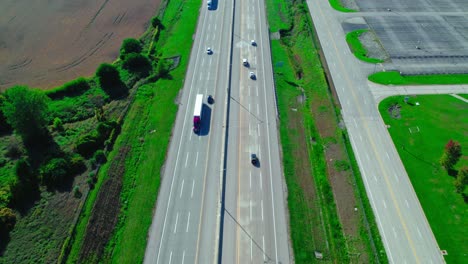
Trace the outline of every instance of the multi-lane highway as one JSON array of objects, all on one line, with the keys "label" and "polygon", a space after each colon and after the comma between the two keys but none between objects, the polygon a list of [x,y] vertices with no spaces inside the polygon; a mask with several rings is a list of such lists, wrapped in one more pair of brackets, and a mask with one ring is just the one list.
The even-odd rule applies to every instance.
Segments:
[{"label": "multi-lane highway", "polygon": [[[280,163],[276,118],[275,97],[266,18],[262,1],[246,0],[238,1],[214,1],[212,11],[203,4],[200,15],[176,122],[166,163],[156,209],[151,228],[144,263],[265,263],[289,263],[291,259],[286,219],[285,190]],[[196,94],[213,95],[215,103],[211,105],[205,101],[202,118],[202,127],[199,135],[192,133],[192,121]],[[258,166],[251,165],[250,156],[254,152],[260,159]],[[248,59],[248,67],[242,64],[242,58]],[[250,78],[250,71],[255,74],[257,78]],[[206,54],[209,46],[213,54]],[[251,40],[255,40],[256,44],[252,45]]]},{"label": "multi-lane highway", "polygon": [[[223,154],[226,108],[229,67],[230,40],[232,33],[232,6],[229,2],[219,1],[215,10],[208,11],[205,2],[202,7],[183,90],[181,95],[177,117],[165,167],[156,209],[150,230],[145,258],[145,263],[214,263],[217,259],[220,200],[220,180],[223,174]],[[194,105],[196,94],[204,94],[204,100],[201,131],[196,135],[192,130]],[[215,104],[208,104],[206,100],[208,93],[214,97]],[[209,46],[213,50],[213,54],[207,54],[206,50]]]},{"label": "multi-lane highway", "polygon": [[[225,206],[223,213],[223,223],[221,259],[223,263],[291,263],[286,216],[285,190],[280,163],[279,148],[277,129],[277,116],[268,31],[266,20],[264,2],[252,0],[239,1],[235,2],[234,30],[232,64],[232,79],[230,93],[230,102],[228,138]],[[251,163],[251,154],[257,155],[259,159],[259,165],[255,166]],[[250,79],[250,71],[256,75],[255,79]],[[244,58],[248,61],[248,65],[243,65]],[[251,40],[255,40],[256,45],[251,45]]]}]

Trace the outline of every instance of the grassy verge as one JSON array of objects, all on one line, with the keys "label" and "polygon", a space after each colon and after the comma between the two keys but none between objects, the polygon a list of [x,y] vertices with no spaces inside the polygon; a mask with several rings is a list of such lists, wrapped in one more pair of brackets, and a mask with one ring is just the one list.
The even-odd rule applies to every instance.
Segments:
[{"label": "grassy verge", "polygon": [[468,100],[468,94],[457,94],[460,96]]},{"label": "grassy verge", "polygon": [[[122,201],[125,205],[120,216],[120,221],[108,250],[112,252],[112,263],[139,263],[143,261],[148,231],[152,221],[152,215],[159,187],[161,168],[164,162],[173,124],[177,113],[176,98],[182,86],[188,61],[198,16],[198,12],[192,10],[199,10],[200,2],[185,1],[169,2],[162,21],[164,25],[169,25],[166,30],[166,34],[161,34],[160,43],[165,43],[157,46],[157,50],[162,51],[165,58],[177,54],[182,57],[178,68],[171,72],[171,80],[160,79],[156,83],[140,87],[133,108],[142,108],[148,117],[145,122],[137,123],[127,120],[134,127],[141,127],[141,135],[123,134],[122,136],[131,139],[133,146],[140,146],[138,152],[130,156],[126,163],[137,165],[124,174],[124,188],[122,194]],[[156,131],[149,134],[148,131]]]},{"label": "grassy verge", "polygon": [[331,6],[336,10],[342,12],[356,12],[356,10],[350,9],[343,6],[340,0],[329,0]]},{"label": "grassy verge", "polygon": [[361,30],[357,30],[350,32],[346,35],[346,40],[351,49],[351,50],[356,57],[361,60],[366,62],[373,63],[381,63],[384,61],[380,59],[372,58],[368,57],[367,51],[360,41],[359,38],[360,35],[366,32],[368,32],[368,29],[363,29]]},{"label": "grassy verge", "polygon": [[[315,258],[314,251],[323,251],[326,260],[338,263],[348,263],[352,260],[387,263],[382,244],[376,243],[376,247],[384,252],[378,257],[371,253],[371,242],[381,240],[377,231],[373,233],[377,239],[369,238],[369,232],[364,231],[351,239],[359,241],[349,241],[345,237],[335,203],[333,190],[329,180],[330,166],[327,162],[330,145],[338,146],[340,153],[346,153],[346,148],[339,128],[335,111],[317,52],[314,40],[305,3],[287,6],[291,11],[285,11],[281,1],[267,1],[268,19],[272,18],[270,26],[270,30],[285,33],[280,40],[272,40],[271,44],[274,67],[275,83],[278,96],[278,107],[281,119],[280,126],[280,136],[283,152],[284,173],[288,189],[288,201],[291,236],[296,263],[313,263]],[[366,261],[350,254],[352,249],[358,249],[358,255],[367,255]],[[277,22],[282,13],[290,13],[292,21],[281,20]],[[374,224],[371,211],[364,221],[370,221]],[[293,25],[291,29],[281,28],[281,25]],[[359,230],[364,229],[358,219]],[[367,199],[364,190],[363,200]],[[326,118],[329,122],[323,123]]]},{"label": "grassy verge", "polygon": [[[461,195],[455,192],[454,179],[440,166],[439,161],[446,143],[451,139],[459,142],[465,153],[468,148],[468,139],[465,134],[468,129],[468,117],[466,113],[468,109],[468,104],[458,99],[448,95],[424,95],[410,98],[408,104],[404,104],[404,96],[397,96],[386,99],[380,103],[379,110],[386,124],[390,126],[389,131],[425,213],[439,246],[443,250],[447,250],[448,254],[444,259],[449,263],[466,263],[466,254],[468,247],[466,240],[468,236],[467,222],[468,216],[468,206]],[[455,165],[455,170],[468,165],[467,154]],[[397,103],[401,108],[392,112],[396,116],[399,112],[400,118],[392,117],[388,111],[389,107]]]},{"label": "grassy verge", "polygon": [[399,72],[395,71],[390,71],[386,72],[378,72],[368,76],[369,80],[375,83],[387,85],[429,85],[438,84],[442,85],[457,84],[468,84],[468,74],[458,74],[436,75],[414,75],[402,76]]}]

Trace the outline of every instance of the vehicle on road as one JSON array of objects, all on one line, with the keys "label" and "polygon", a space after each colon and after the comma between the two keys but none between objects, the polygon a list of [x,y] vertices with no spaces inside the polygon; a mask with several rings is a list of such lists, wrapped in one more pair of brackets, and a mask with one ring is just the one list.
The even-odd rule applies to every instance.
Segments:
[{"label": "vehicle on road", "polygon": [[249,63],[245,57],[243,60],[243,65],[247,67],[249,66]]},{"label": "vehicle on road", "polygon": [[256,40],[251,40],[251,44],[252,46],[256,46],[258,44],[254,41]]},{"label": "vehicle on road", "polygon": [[193,129],[194,133],[199,133],[201,127],[202,117],[203,98],[203,94],[197,94],[195,103],[193,121]]},{"label": "vehicle on road", "polygon": [[210,94],[207,99],[207,101],[209,104],[213,104],[214,103],[214,99]]},{"label": "vehicle on road", "polygon": [[212,6],[212,0],[207,0],[207,6],[208,10],[211,10]]},{"label": "vehicle on road", "polygon": [[211,48],[209,46],[206,50],[207,54],[211,55],[213,52]]},{"label": "vehicle on road", "polygon": [[249,75],[250,78],[254,80],[256,79],[256,76],[254,72],[250,72]]},{"label": "vehicle on road", "polygon": [[256,154],[252,153],[251,156],[251,161],[252,165],[257,166],[259,165],[259,160]]}]

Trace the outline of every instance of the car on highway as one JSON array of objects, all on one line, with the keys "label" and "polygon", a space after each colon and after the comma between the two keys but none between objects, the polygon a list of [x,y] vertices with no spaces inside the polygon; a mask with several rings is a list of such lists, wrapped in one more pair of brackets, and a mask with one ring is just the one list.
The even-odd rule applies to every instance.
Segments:
[{"label": "car on highway", "polygon": [[249,63],[245,57],[243,60],[243,65],[247,67],[249,66]]},{"label": "car on highway", "polygon": [[212,50],[209,46],[206,50],[207,54],[210,55],[214,52]]},{"label": "car on highway", "polygon": [[257,166],[259,165],[259,160],[256,154],[252,153],[251,156],[251,161],[252,165]]},{"label": "car on highway", "polygon": [[252,46],[256,46],[258,44],[254,41],[256,40],[251,40],[251,44]]},{"label": "car on highway", "polygon": [[209,95],[207,99],[207,101],[209,104],[213,104],[214,102],[214,97],[213,99],[212,95]]},{"label": "car on highway", "polygon": [[207,6],[208,10],[211,10],[212,8],[212,0],[207,0]]},{"label": "car on highway", "polygon": [[250,79],[251,79],[255,80],[256,78],[256,76],[254,72],[250,72],[249,75]]}]

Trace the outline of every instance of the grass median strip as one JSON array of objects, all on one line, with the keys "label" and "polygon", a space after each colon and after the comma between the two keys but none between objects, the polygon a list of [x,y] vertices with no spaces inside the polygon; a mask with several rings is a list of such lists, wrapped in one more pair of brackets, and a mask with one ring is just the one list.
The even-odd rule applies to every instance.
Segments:
[{"label": "grass median strip", "polygon": [[387,72],[379,72],[369,75],[368,78],[372,82],[385,85],[438,85],[436,84],[443,85],[468,84],[468,74],[464,74],[430,75],[402,75],[396,71],[389,71]]}]

